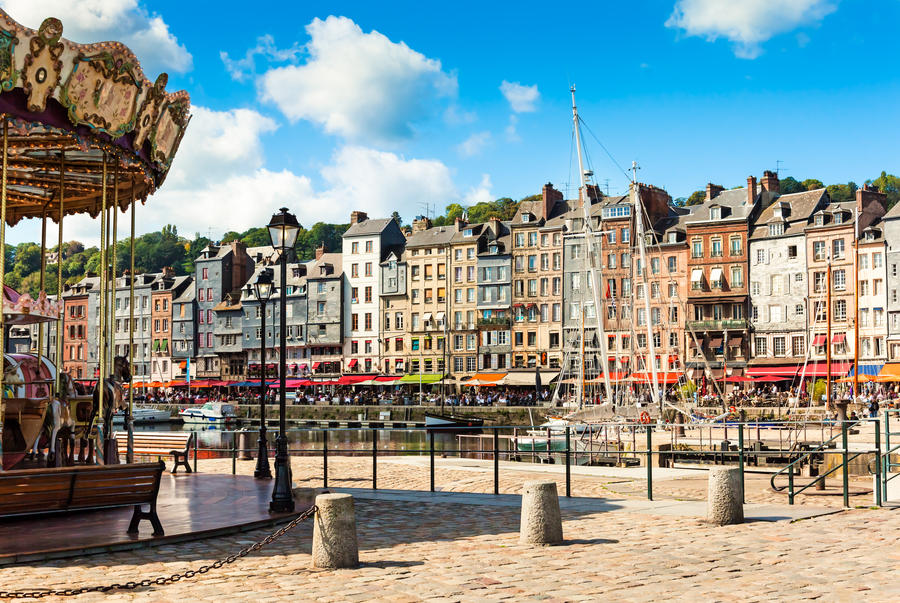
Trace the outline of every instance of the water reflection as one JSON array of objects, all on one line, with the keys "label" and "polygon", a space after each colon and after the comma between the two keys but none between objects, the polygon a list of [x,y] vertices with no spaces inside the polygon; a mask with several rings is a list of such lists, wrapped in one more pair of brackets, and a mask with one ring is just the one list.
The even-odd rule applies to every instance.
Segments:
[{"label": "water reflection", "polygon": [[[347,451],[343,454],[371,454],[373,433],[375,434],[378,451],[394,451],[407,453],[429,454],[429,434],[424,430],[392,429],[337,429],[327,432],[329,452]],[[209,449],[224,452],[217,454],[213,451],[212,456],[228,456],[235,443],[239,444],[239,436],[232,427],[224,428],[220,426],[197,424],[154,424],[135,426],[135,431],[196,431],[200,450]],[[291,450],[322,450],[325,432],[318,429],[288,429],[287,434]],[[459,445],[455,434],[435,432],[434,437],[435,451],[456,450]],[[463,437],[462,449],[467,450],[478,450],[477,440]],[[256,447],[257,431],[251,428],[251,446]],[[270,441],[274,441],[276,430],[270,428],[268,432]]]}]

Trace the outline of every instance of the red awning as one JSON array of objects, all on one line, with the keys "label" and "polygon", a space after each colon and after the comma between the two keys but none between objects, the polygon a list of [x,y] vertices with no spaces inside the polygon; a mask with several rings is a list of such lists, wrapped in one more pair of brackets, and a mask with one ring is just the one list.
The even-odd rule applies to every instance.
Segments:
[{"label": "red awning", "polygon": [[196,381],[191,381],[190,385],[193,387],[197,387],[201,388],[206,387],[210,387],[210,381],[208,380],[194,380]]},{"label": "red awning", "polygon": [[[802,374],[806,377],[825,377],[829,375],[829,369],[825,362],[815,363],[807,363],[805,371],[801,368],[797,374]],[[832,362],[830,370],[830,375],[842,377],[847,375],[852,365],[850,362]]]},{"label": "red awning", "polygon": [[[677,383],[682,373],[674,372],[657,371],[657,382],[659,383],[670,384]],[[638,382],[648,382],[652,380],[652,372],[637,372],[632,374],[631,380]]]},{"label": "red awning", "polygon": [[846,339],[846,334],[844,333],[838,333],[833,336],[832,340],[833,344],[839,344],[843,343]]},{"label": "red awning", "polygon": [[754,366],[748,367],[746,372],[748,376],[754,377],[769,376],[783,376],[787,378],[791,378],[797,375],[802,365],[780,365],[776,366]]},{"label": "red awning", "polygon": [[398,380],[402,377],[398,376],[378,376],[374,379],[380,383],[390,383]]},{"label": "red awning", "polygon": [[187,363],[186,359],[185,361],[181,361],[179,364],[179,368],[184,369],[186,369]]},{"label": "red awning", "polygon": [[321,365],[323,363],[319,362],[314,362],[312,366],[312,370],[314,370],[318,369]]},{"label": "red awning", "polygon": [[819,334],[821,335],[816,335],[812,343],[813,347],[820,347],[826,345],[827,337],[823,334]]},{"label": "red awning", "polygon": [[348,364],[348,368],[352,368],[358,365],[358,359],[351,359]]},{"label": "red awning", "polygon": [[337,383],[341,385],[353,385],[360,382],[368,380],[372,378],[370,375],[344,375],[340,377]]}]

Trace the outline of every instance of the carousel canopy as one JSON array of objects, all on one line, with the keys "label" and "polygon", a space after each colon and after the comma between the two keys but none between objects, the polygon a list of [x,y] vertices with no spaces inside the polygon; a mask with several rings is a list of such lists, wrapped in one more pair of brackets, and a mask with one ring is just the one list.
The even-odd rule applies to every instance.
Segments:
[{"label": "carousel canopy", "polygon": [[59,316],[59,305],[55,301],[48,299],[43,290],[36,300],[27,293],[21,295],[9,286],[3,285],[3,303],[4,323],[8,325],[15,325],[20,326],[44,322],[56,321]]},{"label": "carousel canopy", "polygon": [[8,117],[8,196],[7,221],[11,226],[23,218],[46,215],[58,221],[60,213],[60,199],[64,198],[64,214],[88,213],[95,218],[101,210],[104,166],[106,162],[108,206],[128,207],[133,199],[144,199],[162,185],[189,121],[190,100],[186,92],[167,93],[167,74],[161,74],[151,83],[145,76],[135,55],[124,45],[114,41],[83,45],[62,38],[63,25],[57,18],[46,18],[37,31],[24,27],[0,9],[0,113]]}]

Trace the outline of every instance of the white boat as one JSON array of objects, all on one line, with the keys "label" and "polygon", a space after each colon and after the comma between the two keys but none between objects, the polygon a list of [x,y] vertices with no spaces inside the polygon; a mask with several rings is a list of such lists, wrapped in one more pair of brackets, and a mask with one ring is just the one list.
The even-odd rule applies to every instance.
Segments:
[{"label": "white boat", "polygon": [[190,407],[186,408],[179,413],[185,423],[201,423],[205,424],[214,423],[224,423],[233,421],[237,419],[234,405],[214,402],[208,402],[200,407]]},{"label": "white boat", "polygon": [[[171,421],[171,416],[169,411],[156,409],[147,407],[134,407],[132,411],[133,415],[133,420],[135,424],[141,424],[162,423]],[[118,410],[113,416],[113,423],[124,423],[124,413]]]}]

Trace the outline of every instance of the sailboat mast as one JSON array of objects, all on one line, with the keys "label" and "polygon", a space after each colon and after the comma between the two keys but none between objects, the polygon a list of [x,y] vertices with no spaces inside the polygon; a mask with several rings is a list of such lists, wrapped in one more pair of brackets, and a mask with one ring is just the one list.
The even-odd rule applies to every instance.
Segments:
[{"label": "sailboat mast", "polygon": [[[590,198],[588,192],[587,174],[584,165],[582,151],[580,122],[575,101],[575,88],[573,85],[570,91],[572,98],[573,120],[575,131],[576,143],[581,186],[580,196],[583,213],[584,233],[586,244],[586,260],[590,268],[590,278],[596,318],[605,394],[610,403],[614,404],[609,375],[609,366],[605,344],[606,336],[603,326],[602,309],[600,303],[599,279],[596,264],[600,255],[594,253],[594,233],[590,215]],[[580,361],[584,364],[584,355]]]},{"label": "sailboat mast", "polygon": [[662,398],[659,391],[659,383],[655,360],[655,348],[653,338],[653,330],[651,314],[649,282],[646,276],[649,270],[647,262],[643,215],[636,177],[637,164],[632,161],[632,176],[631,191],[640,261],[642,268],[640,276],[644,285],[644,295],[645,323],[647,334],[648,363],[650,367],[651,381],[651,390],[654,402],[659,403],[660,417],[662,413]]}]

